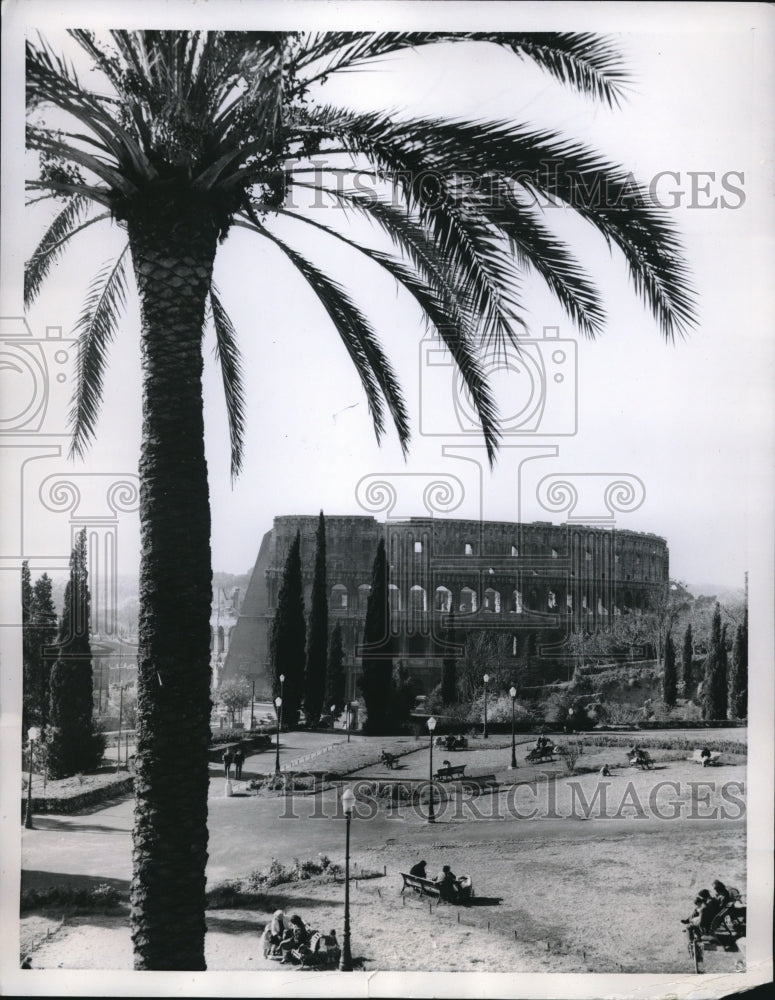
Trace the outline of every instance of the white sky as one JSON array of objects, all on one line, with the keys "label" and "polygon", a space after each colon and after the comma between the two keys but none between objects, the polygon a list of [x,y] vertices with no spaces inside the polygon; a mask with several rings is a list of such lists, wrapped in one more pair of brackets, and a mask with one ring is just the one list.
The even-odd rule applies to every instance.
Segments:
[{"label": "white sky", "polygon": [[[218,253],[215,278],[242,341],[248,402],[245,472],[232,490],[229,478],[229,448],[219,373],[207,347],[206,432],[213,520],[213,567],[236,573],[249,569],[274,515],[288,513],[367,513],[356,499],[356,485],[365,475],[402,475],[396,515],[425,514],[415,484],[440,473],[460,477],[466,494],[453,516],[534,519],[562,521],[563,513],[547,513],[536,500],[537,481],[550,474],[626,474],[645,484],[645,500],[636,511],[618,515],[617,527],[653,531],[668,538],[672,576],[689,581],[741,585],[763,514],[772,507],[773,348],[768,321],[772,313],[772,191],[771,68],[761,62],[761,34],[751,29],[760,15],[743,6],[704,5],[700,23],[683,8],[660,6],[658,21],[629,6],[594,5],[579,24],[577,8],[540,4],[512,27],[592,28],[592,15],[615,34],[636,82],[624,107],[612,112],[570,92],[534,67],[492,46],[443,46],[386,58],[371,70],[332,78],[319,95],[350,107],[487,119],[507,119],[554,127],[596,147],[647,183],[661,171],[677,172],[656,182],[658,195],[668,205],[679,190],[682,204],[670,212],[683,235],[699,296],[700,325],[688,340],[669,347],[628,283],[623,262],[587,227],[563,220],[581,258],[602,287],[608,314],[607,332],[593,344],[582,340],[536,275],[527,274],[522,295],[532,336],[540,336],[542,326],[560,326],[561,336],[578,340],[579,426],[575,437],[522,439],[523,444],[557,445],[560,453],[525,466],[518,507],[515,452],[504,449],[494,473],[483,470],[484,502],[479,501],[475,466],[441,452],[461,439],[421,435],[421,408],[446,429],[453,418],[448,374],[419,374],[421,326],[412,300],[355,254],[300,227],[283,229],[296,245],[344,281],[369,313],[400,375],[412,417],[413,445],[405,463],[393,433],[377,447],[358,380],[321,306],[278,250],[237,229]],[[138,319],[133,301],[113,347],[97,441],[85,464],[75,463],[71,471],[136,471],[140,434]],[[122,247],[121,233],[104,226],[79,239],[46,287],[29,319],[36,334],[52,323],[72,330],[89,278]],[[137,524],[126,514],[121,521],[119,569],[130,573],[137,564]],[[713,172],[697,202],[724,196],[736,208],[692,208],[692,171]],[[469,10],[446,4],[444,26],[488,27]],[[517,382],[499,393],[502,412],[512,411],[523,390]],[[22,254],[28,253],[39,232],[27,217]],[[744,198],[722,189],[721,177],[729,172]],[[13,314],[13,279],[6,287],[3,315]],[[300,24],[312,23],[303,5],[290,5]],[[18,255],[4,273],[18,280]],[[39,18],[51,39],[56,37],[51,20]],[[219,11],[234,16],[235,6],[222,4]]]}]

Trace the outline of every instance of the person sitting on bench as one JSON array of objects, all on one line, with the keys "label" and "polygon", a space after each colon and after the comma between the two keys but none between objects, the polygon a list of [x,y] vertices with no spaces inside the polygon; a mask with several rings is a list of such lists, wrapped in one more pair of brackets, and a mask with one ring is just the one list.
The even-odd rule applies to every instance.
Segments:
[{"label": "person sitting on bench", "polygon": [[427,864],[425,860],[421,860],[411,867],[409,873],[410,875],[426,879],[428,878],[427,872],[426,868]]},{"label": "person sitting on bench", "polygon": [[715,880],[712,884],[714,896],[718,903],[717,914],[723,914],[728,928],[733,931],[737,930],[740,924],[744,923],[746,919],[746,907],[736,901],[734,896],[720,880]]},{"label": "person sitting on bench", "polygon": [[689,925],[689,933],[693,936],[709,933],[713,917],[718,913],[720,908],[717,898],[711,895],[710,890],[702,889],[694,899],[695,908],[690,917],[682,921]]},{"label": "person sitting on bench", "polygon": [[442,875],[435,880],[439,885],[441,899],[448,902],[457,902],[459,895],[459,883],[455,875],[451,870],[450,865],[444,865],[442,869]]}]

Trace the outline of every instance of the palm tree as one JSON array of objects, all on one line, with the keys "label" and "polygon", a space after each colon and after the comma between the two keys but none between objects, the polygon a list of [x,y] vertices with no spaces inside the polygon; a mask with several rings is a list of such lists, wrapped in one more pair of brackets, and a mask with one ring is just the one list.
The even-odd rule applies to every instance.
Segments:
[{"label": "palm tree", "polygon": [[[211,279],[216,251],[234,227],[245,228],[289,259],[316,295],[357,368],[379,440],[388,412],[405,451],[409,440],[408,415],[395,374],[368,320],[344,288],[304,254],[292,237],[308,226],[349,247],[389,273],[415,300],[450,352],[476,406],[491,462],[498,442],[496,411],[481,367],[482,349],[502,348],[520,323],[519,275],[530,267],[543,278],[582,333],[593,337],[604,325],[600,296],[569,248],[550,228],[539,206],[543,200],[569,205],[623,253],[632,283],[669,340],[693,323],[693,302],[676,232],[627,173],[586,146],[553,133],[507,122],[453,120],[360,113],[314,99],[328,76],[406,48],[463,41],[494,44],[533,61],[559,81],[609,105],[617,105],[627,79],[620,58],[607,41],[587,34],[263,33],[112,31],[104,38],[77,29],[69,33],[90,62],[88,87],[74,66],[41,39],[27,43],[28,148],[38,155],[33,200],[65,200],[26,266],[25,297],[31,303],[62,251],[86,228],[105,222],[126,231],[126,248],[95,277],[78,324],[80,347],[72,414],[74,454],[81,456],[95,432],[107,353],[127,291],[130,260],[142,310],[143,434],[140,463],[142,535],[132,929],[137,969],[204,969],[209,713],[210,520],[202,413],[203,329],[211,316],[228,408],[233,476],[240,471],[244,425],[242,373],[235,332]],[[340,232],[288,198],[289,191],[313,192],[384,234],[386,248],[376,249],[352,230]],[[346,179],[369,170],[374,190],[367,193]]]}]

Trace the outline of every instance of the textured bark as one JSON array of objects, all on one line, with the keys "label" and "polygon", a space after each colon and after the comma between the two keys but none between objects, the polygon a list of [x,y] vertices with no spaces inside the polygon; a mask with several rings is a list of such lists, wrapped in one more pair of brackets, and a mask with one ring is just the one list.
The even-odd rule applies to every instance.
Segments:
[{"label": "textured bark", "polygon": [[210,516],[202,414],[202,328],[219,227],[205,207],[168,196],[126,217],[142,312],[143,436],[140,464],[141,549],[136,768],[131,923],[136,969],[171,970],[203,970],[204,958],[209,724],[210,710],[209,622],[211,595]]}]

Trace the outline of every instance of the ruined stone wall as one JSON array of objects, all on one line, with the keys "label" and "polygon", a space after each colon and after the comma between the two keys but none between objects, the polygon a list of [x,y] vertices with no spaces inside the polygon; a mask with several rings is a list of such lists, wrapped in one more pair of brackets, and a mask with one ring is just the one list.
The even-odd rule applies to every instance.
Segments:
[{"label": "ruined stone wall", "polygon": [[[390,569],[391,632],[396,656],[403,659],[425,687],[432,686],[439,671],[438,649],[451,610],[458,628],[500,630],[516,635],[522,630],[561,632],[607,628],[615,615],[646,606],[650,594],[668,583],[669,557],[666,541],[656,535],[586,526],[416,518],[382,524],[370,516],[326,517],[329,615],[341,621],[353,695],[374,556],[380,536],[385,538]],[[268,636],[288,550],[297,530],[301,535],[301,558],[307,609],[311,592],[318,516],[275,517],[273,528],[264,538],[225,663],[224,678],[244,672],[257,677],[256,690],[269,695]]]}]

